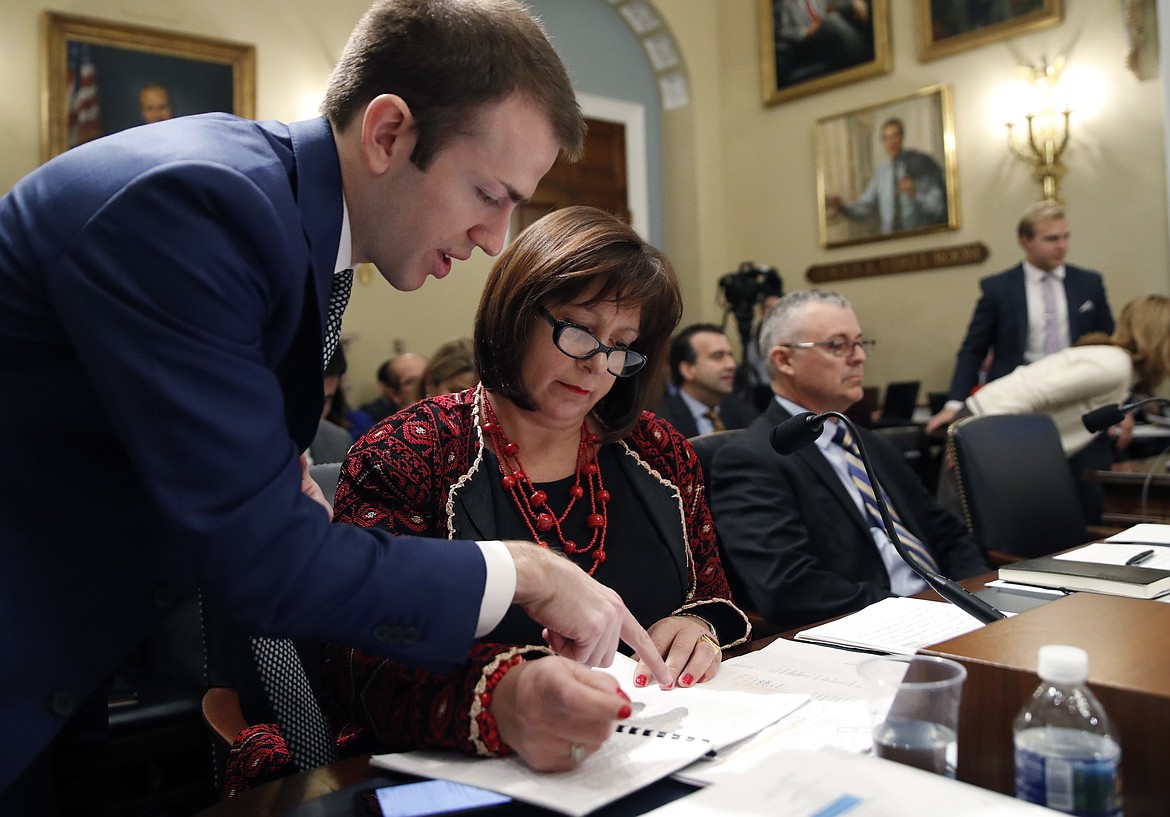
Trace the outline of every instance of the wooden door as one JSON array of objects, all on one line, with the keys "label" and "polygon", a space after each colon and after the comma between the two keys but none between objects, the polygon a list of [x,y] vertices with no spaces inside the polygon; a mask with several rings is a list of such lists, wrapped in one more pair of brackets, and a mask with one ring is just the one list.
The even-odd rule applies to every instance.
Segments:
[{"label": "wooden door", "polygon": [[628,203],[625,145],[625,125],[618,123],[587,119],[588,129],[584,154],[580,162],[572,163],[559,156],[547,175],[542,179],[530,201],[518,206],[514,212],[512,231],[514,235],[547,213],[564,206],[576,204],[594,206],[607,211],[630,223],[631,218]]}]

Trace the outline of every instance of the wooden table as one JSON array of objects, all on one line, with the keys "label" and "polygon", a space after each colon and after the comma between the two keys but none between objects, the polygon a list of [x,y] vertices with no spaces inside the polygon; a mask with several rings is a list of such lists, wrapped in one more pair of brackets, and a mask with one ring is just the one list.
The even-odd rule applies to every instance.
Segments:
[{"label": "wooden table", "polygon": [[[1156,457],[1145,459],[1116,462],[1110,469],[1089,471],[1085,476],[1102,484],[1102,526],[1123,529],[1141,522],[1170,523],[1170,472],[1165,468],[1168,458]],[[1147,492],[1147,498],[1143,508],[1142,493]]]},{"label": "wooden table", "polygon": [[1152,601],[1080,592],[927,648],[923,652],[955,659],[968,667],[960,714],[958,779],[1007,794],[1014,794],[1014,766],[1011,722],[1038,685],[1038,650],[1044,644],[1066,644],[1083,648],[1089,653],[1089,685],[1118,730],[1121,744],[1124,804],[1126,817],[1162,817],[1170,812],[1170,778],[1162,764],[1170,719],[1170,604]]}]

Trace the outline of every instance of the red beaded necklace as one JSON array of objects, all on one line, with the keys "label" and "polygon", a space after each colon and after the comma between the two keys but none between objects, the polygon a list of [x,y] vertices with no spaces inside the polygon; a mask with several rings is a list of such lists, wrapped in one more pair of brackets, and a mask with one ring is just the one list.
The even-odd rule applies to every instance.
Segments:
[{"label": "red beaded necklace", "polygon": [[[541,535],[554,530],[565,554],[584,554],[593,551],[593,563],[587,573],[591,576],[606,558],[604,547],[608,518],[609,492],[604,488],[597,459],[597,436],[588,430],[586,422],[582,422],[574,483],[569,489],[570,499],[563,513],[558,516],[548,507],[548,495],[542,490],[536,489],[519,459],[519,446],[507,438],[489,401],[484,394],[484,421],[481,428],[491,441],[498,458],[502,474],[501,485],[510,493],[536,544],[549,547]],[[589,544],[581,547],[565,537],[561,527],[577,500],[584,497],[585,489],[582,485],[582,474],[588,489],[591,508],[586,520],[587,527],[593,531]]]}]

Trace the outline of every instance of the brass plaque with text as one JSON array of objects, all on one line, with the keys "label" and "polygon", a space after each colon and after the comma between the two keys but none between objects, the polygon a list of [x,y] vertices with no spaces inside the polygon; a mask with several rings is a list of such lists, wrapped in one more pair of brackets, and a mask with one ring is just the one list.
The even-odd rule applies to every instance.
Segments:
[{"label": "brass plaque with text", "polygon": [[987,246],[980,241],[958,245],[828,264],[812,265],[806,271],[807,280],[814,283],[824,283],[856,278],[910,272],[981,263],[987,259],[989,254]]}]

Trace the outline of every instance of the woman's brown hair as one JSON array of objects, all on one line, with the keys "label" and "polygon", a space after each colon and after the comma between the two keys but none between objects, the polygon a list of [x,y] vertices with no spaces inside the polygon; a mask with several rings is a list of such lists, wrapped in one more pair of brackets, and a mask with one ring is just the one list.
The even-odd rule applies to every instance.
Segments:
[{"label": "woman's brown hair", "polygon": [[639,334],[629,348],[648,357],[646,366],[632,377],[618,379],[592,412],[606,441],[620,438],[632,428],[641,413],[660,395],[667,373],[667,351],[670,335],[681,318],[682,306],[677,279],[667,256],[643,240],[627,223],[597,208],[576,206],[556,210],[528,227],[504,252],[493,267],[484,288],[475,319],[474,338],[478,368],[483,386],[502,395],[522,409],[535,409],[519,373],[535,326],[541,321],[540,308],[572,303],[585,292],[600,285],[586,306],[611,300],[621,307],[640,307]]},{"label": "woman's brown hair", "polygon": [[1135,388],[1138,392],[1150,393],[1165,379],[1170,370],[1170,297],[1156,294],[1147,294],[1133,299],[1122,308],[1113,334],[1091,333],[1078,340],[1075,346],[1096,345],[1113,345],[1124,349],[1130,354],[1137,377]]}]

